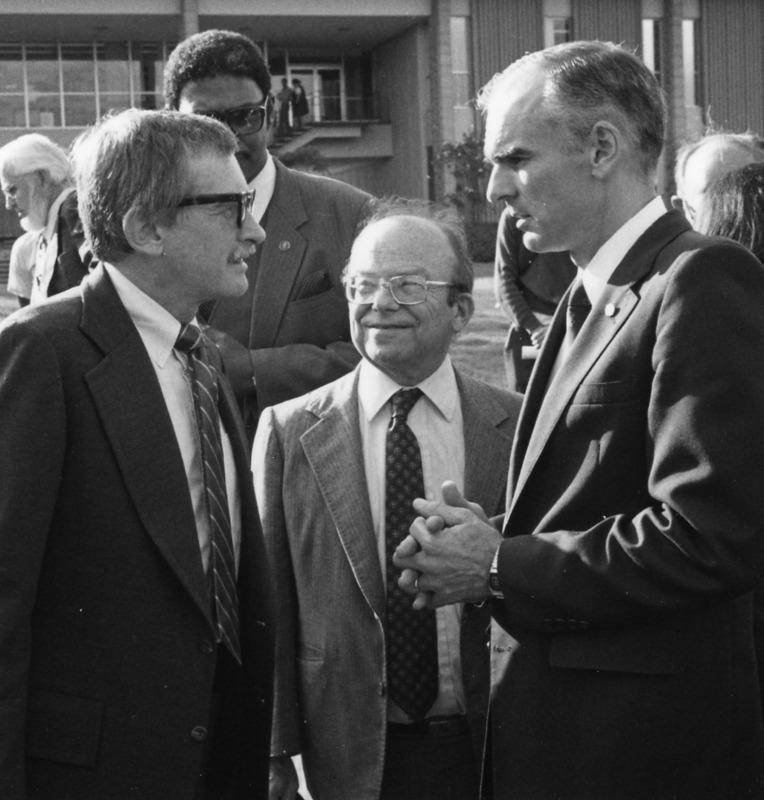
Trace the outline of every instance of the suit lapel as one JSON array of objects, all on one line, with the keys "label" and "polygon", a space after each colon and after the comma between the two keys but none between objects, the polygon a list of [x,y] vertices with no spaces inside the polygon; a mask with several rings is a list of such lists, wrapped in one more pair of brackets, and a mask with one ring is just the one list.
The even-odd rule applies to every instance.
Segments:
[{"label": "suit lapel", "polygon": [[356,580],[368,603],[381,619],[385,619],[385,593],[367,490],[359,423],[357,392],[358,369],[337,383],[335,390],[318,405],[307,409],[318,417],[317,422],[301,436],[301,443]]},{"label": "suit lapel", "polygon": [[81,328],[103,351],[104,357],[85,377],[102,424],[137,512],[148,534],[211,625],[209,593],[201,562],[194,518],[183,462],[164,399],[152,366],[139,335],[102,268],[98,268],[83,284],[83,313]]},{"label": "suit lapel", "polygon": [[689,227],[678,212],[669,212],[656,221],[636,242],[613,273],[601,296],[591,310],[562,366],[547,386],[548,379],[564,335],[565,325],[565,310],[571,287],[566,292],[560,302],[529,385],[518,427],[518,434],[511,460],[510,474],[511,510],[514,506],[556,426],[576,392],[595,363],[600,359],[620,328],[625,324],[639,302],[639,284],[651,270],[659,252],[670,242]]},{"label": "suit lapel", "polygon": [[298,229],[309,219],[293,177],[284,166],[276,162],[277,175],[273,196],[268,207],[266,223],[266,239],[262,246],[254,293],[253,315],[256,333],[251,347],[260,348],[273,346],[308,244]]}]

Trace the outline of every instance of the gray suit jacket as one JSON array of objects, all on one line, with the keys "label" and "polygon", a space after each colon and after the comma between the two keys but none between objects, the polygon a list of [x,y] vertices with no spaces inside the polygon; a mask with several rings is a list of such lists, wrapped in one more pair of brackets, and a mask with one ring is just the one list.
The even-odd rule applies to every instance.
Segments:
[{"label": "gray suit jacket", "polygon": [[[385,592],[367,492],[358,416],[357,371],[301,398],[264,410],[258,429],[253,458],[256,491],[276,588],[277,668],[272,749],[274,755],[302,752],[309,788],[320,798],[371,800],[379,796],[383,768],[387,710],[385,662]],[[465,432],[465,493],[491,513],[502,509],[507,462],[520,403],[519,397],[458,375]],[[463,677],[476,748],[482,749],[489,675],[487,646],[488,607],[467,606],[463,617],[461,642]]]}]

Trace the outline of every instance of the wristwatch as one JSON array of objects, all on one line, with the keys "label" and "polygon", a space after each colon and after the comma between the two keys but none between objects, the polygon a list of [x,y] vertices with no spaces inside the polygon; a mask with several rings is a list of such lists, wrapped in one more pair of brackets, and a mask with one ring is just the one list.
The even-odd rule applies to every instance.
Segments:
[{"label": "wristwatch", "polygon": [[489,572],[489,587],[492,597],[498,599],[505,599],[500,585],[498,571],[498,561],[500,546],[496,550]]}]

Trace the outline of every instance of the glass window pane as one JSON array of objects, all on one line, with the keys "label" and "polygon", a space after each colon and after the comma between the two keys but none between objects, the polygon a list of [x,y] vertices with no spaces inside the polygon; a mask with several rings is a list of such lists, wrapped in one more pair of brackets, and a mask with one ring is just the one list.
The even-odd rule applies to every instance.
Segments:
[{"label": "glass window pane", "polygon": [[30,127],[61,127],[60,104],[59,94],[41,95],[30,98],[29,108],[30,122]]},{"label": "glass window pane", "polygon": [[112,111],[120,111],[130,107],[130,95],[127,93],[110,93],[108,94],[100,93],[100,114],[102,115]]},{"label": "glass window pane", "polygon": [[83,94],[71,95],[73,94],[65,94],[64,99],[65,119],[67,127],[80,126],[86,126],[92,124],[96,119],[95,95]]},{"label": "glass window pane", "polygon": [[133,57],[137,63],[137,70],[135,87],[145,92],[163,92],[163,70],[164,64],[162,56],[162,49],[160,43],[133,43]]},{"label": "glass window pane", "polygon": [[92,46],[87,44],[64,44],[61,48],[63,83],[64,91],[85,92],[93,92],[95,88],[95,69]]},{"label": "glass window pane", "polygon": [[57,45],[27,45],[27,67],[28,85],[30,93],[45,92],[59,92],[58,56]]},{"label": "glass window pane", "polygon": [[26,123],[24,109],[24,100],[23,95],[0,95],[0,127],[25,127]]},{"label": "glass window pane", "polygon": [[127,43],[117,42],[113,43],[97,44],[97,66],[100,93],[129,92],[130,87],[129,78],[129,52]]},{"label": "glass window pane", "polygon": [[163,96],[152,93],[141,93],[137,99],[136,106],[143,109],[160,109],[164,107],[164,103]]},{"label": "glass window pane", "polygon": [[23,93],[23,73],[22,50],[20,45],[0,45],[0,93],[9,92]]}]

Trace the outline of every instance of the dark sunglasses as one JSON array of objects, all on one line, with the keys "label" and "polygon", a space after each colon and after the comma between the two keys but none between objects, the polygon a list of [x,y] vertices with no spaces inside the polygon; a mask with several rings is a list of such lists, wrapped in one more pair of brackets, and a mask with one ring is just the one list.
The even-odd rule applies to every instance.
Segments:
[{"label": "dark sunglasses", "polygon": [[264,105],[225,110],[214,110],[197,112],[204,116],[213,118],[225,124],[236,134],[249,134],[259,132],[263,127],[267,111],[267,101]]},{"label": "dark sunglasses", "polygon": [[246,219],[246,214],[251,211],[255,197],[255,190],[247,192],[215,194],[206,194],[193,197],[185,198],[178,203],[178,207],[237,202],[237,210],[236,223],[238,228],[241,229]]}]

